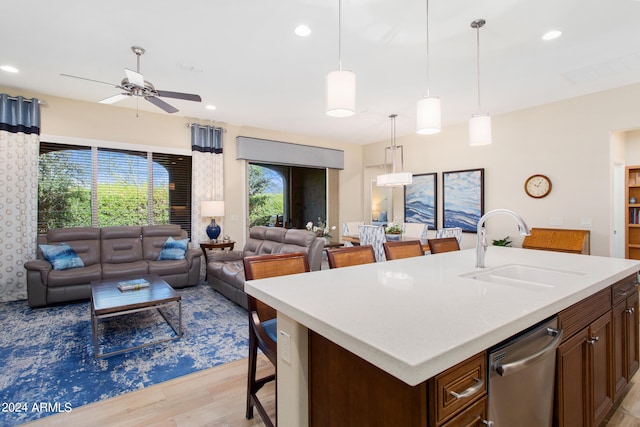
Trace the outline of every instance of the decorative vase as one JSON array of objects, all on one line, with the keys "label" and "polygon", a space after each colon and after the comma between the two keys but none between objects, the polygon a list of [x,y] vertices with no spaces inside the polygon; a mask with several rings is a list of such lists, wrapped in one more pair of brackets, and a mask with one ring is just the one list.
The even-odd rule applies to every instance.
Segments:
[{"label": "decorative vase", "polygon": [[208,236],[211,240],[215,240],[219,237],[221,230],[219,225],[215,222],[215,218],[212,218],[211,223],[207,226],[206,231],[206,232]]},{"label": "decorative vase", "polygon": [[400,240],[401,236],[401,234],[397,233],[399,234],[386,234],[386,237],[387,241],[396,241]]}]

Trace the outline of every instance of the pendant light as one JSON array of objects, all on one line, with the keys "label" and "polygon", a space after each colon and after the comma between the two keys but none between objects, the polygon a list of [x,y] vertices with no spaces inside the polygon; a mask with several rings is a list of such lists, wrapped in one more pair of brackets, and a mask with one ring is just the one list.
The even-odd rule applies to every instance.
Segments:
[{"label": "pendant light", "polygon": [[477,30],[477,62],[478,112],[472,116],[469,122],[469,143],[471,146],[475,146],[491,144],[492,140],[491,119],[490,115],[487,113],[481,113],[480,88],[480,43],[479,32],[480,28],[484,26],[486,22],[484,19],[473,20],[471,27]]},{"label": "pendant light", "polygon": [[338,70],[329,72],[326,77],[326,114],[333,117],[348,117],[355,114],[355,104],[356,78],[354,72],[342,69],[341,52],[341,0],[339,0],[338,61]]},{"label": "pendant light", "polygon": [[426,84],[427,88],[425,96],[417,102],[416,113],[416,132],[419,134],[434,134],[441,132],[441,104],[439,98],[430,96],[429,88],[430,84],[429,51],[429,0],[426,0]]},{"label": "pendant light", "polygon": [[[412,173],[408,172],[402,172],[403,166],[403,146],[396,146],[396,132],[395,121],[397,114],[393,114],[389,116],[392,124],[391,135],[391,147],[385,147],[385,174],[377,176],[377,186],[404,186],[412,183]],[[401,172],[396,172],[396,167],[395,163],[396,159],[396,152],[399,148],[400,150],[401,167],[400,168]],[[391,173],[386,173],[387,169],[387,152],[391,151],[391,164],[392,166]]]}]

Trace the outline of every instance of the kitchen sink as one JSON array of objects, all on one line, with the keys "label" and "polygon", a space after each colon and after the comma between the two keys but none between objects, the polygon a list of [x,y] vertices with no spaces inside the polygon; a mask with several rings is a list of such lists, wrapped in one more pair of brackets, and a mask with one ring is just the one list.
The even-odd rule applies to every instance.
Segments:
[{"label": "kitchen sink", "polygon": [[509,284],[516,285],[521,284],[536,285],[551,288],[559,286],[567,282],[582,277],[585,273],[571,271],[551,269],[533,266],[514,264],[502,266],[487,270],[478,270],[460,275],[462,277],[493,283],[502,284]]}]

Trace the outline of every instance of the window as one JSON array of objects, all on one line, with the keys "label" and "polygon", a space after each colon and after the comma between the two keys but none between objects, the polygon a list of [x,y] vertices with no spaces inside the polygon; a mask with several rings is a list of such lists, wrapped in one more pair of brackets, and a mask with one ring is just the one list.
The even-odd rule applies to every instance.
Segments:
[{"label": "window", "polygon": [[191,156],[112,149],[40,142],[38,232],[44,233],[51,228],[87,226],[137,225],[158,224],[178,224],[190,234],[191,224]]},{"label": "window", "polygon": [[302,167],[251,162],[248,166],[249,170],[249,210],[250,226],[257,225],[283,226],[290,228],[305,228],[307,222],[327,221],[327,169]]}]

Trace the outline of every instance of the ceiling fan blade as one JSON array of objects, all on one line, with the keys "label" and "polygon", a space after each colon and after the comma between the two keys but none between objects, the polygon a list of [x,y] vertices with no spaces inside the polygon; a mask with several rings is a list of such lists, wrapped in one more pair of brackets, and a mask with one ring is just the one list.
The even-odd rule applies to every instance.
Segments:
[{"label": "ceiling fan blade", "polygon": [[99,101],[99,103],[108,104],[112,104],[127,98],[132,95],[128,94],[118,94],[113,96],[112,96]]},{"label": "ceiling fan blade", "polygon": [[72,75],[61,73],[60,75],[62,76],[80,79],[90,81],[108,85],[116,87],[118,87],[118,85],[117,84],[105,82],[93,79]]},{"label": "ceiling fan blade", "polygon": [[182,93],[178,92],[166,91],[160,90],[156,90],[159,96],[185,100],[198,102],[202,101],[200,96],[195,94]]},{"label": "ceiling fan blade", "polygon": [[130,70],[125,68],[125,72],[129,82],[135,85],[140,87],[144,87],[145,85],[144,79],[143,75],[135,71]]},{"label": "ceiling fan blade", "polygon": [[145,97],[145,99],[168,113],[174,113],[179,111],[178,109],[174,107],[162,100],[156,97],[150,96],[149,97]]}]

